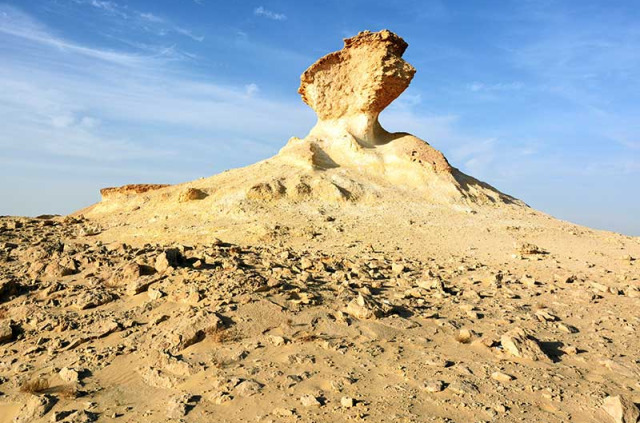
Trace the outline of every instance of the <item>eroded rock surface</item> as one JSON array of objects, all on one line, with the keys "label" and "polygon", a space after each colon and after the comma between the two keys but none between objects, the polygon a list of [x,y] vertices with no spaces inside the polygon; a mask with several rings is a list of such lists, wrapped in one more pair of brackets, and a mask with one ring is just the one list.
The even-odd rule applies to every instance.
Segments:
[{"label": "eroded rock surface", "polygon": [[321,58],[302,74],[299,92],[304,100],[316,113],[321,120],[331,120],[369,114],[374,121],[380,112],[399,96],[409,85],[416,71],[414,67],[401,58],[408,45],[401,37],[387,30],[374,33],[366,30],[353,37],[344,40],[344,48]]},{"label": "eroded rock surface", "polygon": [[[549,252],[540,259],[481,260],[472,249],[456,255],[434,253],[422,259],[410,258],[397,251],[383,252],[364,246],[340,252],[333,248],[296,249],[265,242],[237,246],[211,237],[207,243],[122,244],[79,235],[86,219],[57,217],[52,219],[0,218],[0,280],[13,281],[0,300],[0,339],[6,327],[0,353],[0,422],[182,421],[196,423],[212,421],[253,422],[257,413],[275,421],[424,421],[424,416],[451,416],[434,422],[503,421],[581,422],[586,421],[635,422],[638,414],[638,367],[635,354],[639,349],[636,288],[640,285],[635,261],[625,261],[605,274],[600,267],[576,267],[575,244],[570,250],[571,260],[561,260],[554,242],[543,243]],[[54,260],[74,264],[75,272],[52,277],[44,272],[32,275],[30,269]],[[621,394],[603,401],[604,393]],[[130,287],[146,286],[147,292]]]}]

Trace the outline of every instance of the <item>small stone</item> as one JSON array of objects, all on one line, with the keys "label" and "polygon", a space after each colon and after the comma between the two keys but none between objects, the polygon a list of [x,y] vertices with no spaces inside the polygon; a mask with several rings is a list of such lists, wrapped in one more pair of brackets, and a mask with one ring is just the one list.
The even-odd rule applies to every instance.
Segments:
[{"label": "small stone", "polygon": [[571,334],[578,333],[579,331],[576,327],[563,323],[559,323],[558,322],[557,327],[564,332]]},{"label": "small stone", "polygon": [[199,189],[193,188],[188,188],[179,193],[178,199],[179,202],[185,202],[204,199],[208,195],[203,191]]},{"label": "small stone", "polygon": [[429,381],[425,382],[423,386],[426,391],[432,393],[441,392],[444,388],[444,382],[440,380],[437,380],[433,381]]},{"label": "small stone", "polygon": [[516,252],[522,255],[546,254],[548,252],[534,244],[524,242],[526,243],[521,243],[516,246]]},{"label": "small stone", "polygon": [[275,346],[280,346],[285,345],[287,341],[286,340],[284,337],[280,336],[273,335],[269,337],[270,342]]},{"label": "small stone", "polygon": [[578,349],[574,346],[570,346],[569,345],[561,347],[558,349],[568,355],[575,355],[578,353]]},{"label": "small stone", "polygon": [[237,395],[241,397],[249,397],[259,393],[262,389],[264,385],[260,383],[253,380],[245,380],[236,386],[235,390],[234,390]]},{"label": "small stone", "polygon": [[508,382],[514,379],[514,377],[510,375],[498,371],[491,373],[491,378],[497,381],[502,382]]},{"label": "small stone", "polygon": [[304,407],[319,407],[322,405],[320,401],[314,396],[309,394],[305,394],[307,395],[303,395],[300,399],[301,402]]},{"label": "small stone", "polygon": [[460,381],[455,381],[451,383],[448,387],[448,389],[455,393],[460,394],[474,394],[479,392],[476,385],[466,380]]},{"label": "small stone", "polygon": [[404,272],[406,269],[405,265],[402,263],[393,263],[391,267],[391,270],[393,274],[398,275]]},{"label": "small stone", "polygon": [[466,344],[470,343],[472,338],[473,338],[473,333],[471,330],[467,329],[461,329],[458,333],[455,338],[457,342],[464,344]]},{"label": "small stone", "polygon": [[294,415],[294,410],[285,408],[275,408],[272,412],[273,415],[280,417],[289,417]]},{"label": "small stone", "polygon": [[149,286],[153,283],[157,281],[157,279],[152,279],[143,277],[133,280],[127,284],[126,290],[128,295],[133,296],[148,290]]},{"label": "small stone", "polygon": [[164,296],[164,292],[157,288],[151,287],[150,287],[147,292],[148,297],[152,300],[157,300],[163,297]]},{"label": "small stone", "polygon": [[79,372],[71,368],[65,367],[60,370],[58,374],[62,380],[68,383],[78,383],[80,378],[79,376]]},{"label": "small stone", "polygon": [[558,317],[551,313],[549,310],[545,309],[540,309],[535,312],[535,316],[539,321],[544,322],[552,322],[558,320]]},{"label": "small stone", "polygon": [[189,395],[185,394],[177,395],[171,398],[168,403],[167,408],[166,416],[171,419],[178,419],[183,417],[187,414],[188,410]]},{"label": "small stone", "polygon": [[370,296],[366,296],[360,293],[357,298],[353,299],[347,306],[344,311],[349,314],[359,319],[376,319],[384,316],[385,313],[382,307]]},{"label": "small stone", "polygon": [[13,337],[13,334],[12,321],[8,319],[4,319],[0,320],[0,343],[11,341]]},{"label": "small stone", "polygon": [[507,408],[507,407],[502,404],[497,404],[493,407],[495,411],[501,414],[506,413],[508,409]]},{"label": "small stone", "polygon": [[41,418],[52,408],[56,401],[55,397],[47,394],[45,395],[29,395],[22,403],[22,405],[17,415],[14,420],[14,423],[30,423]]},{"label": "small stone", "polygon": [[313,267],[313,263],[309,258],[305,257],[303,257],[300,261],[300,268],[304,270],[305,270],[309,269]]},{"label": "small stone", "polygon": [[615,423],[636,423],[640,418],[640,411],[633,401],[627,397],[622,395],[620,396],[610,396],[605,399],[602,406],[605,412],[610,415]]},{"label": "small stone", "polygon": [[593,280],[590,284],[593,289],[598,292],[605,293],[609,292],[609,288],[605,285],[597,282],[593,282]]},{"label": "small stone", "polygon": [[353,398],[345,396],[341,398],[341,405],[346,408],[350,408],[354,406],[355,405],[355,401]]},{"label": "small stone", "polygon": [[176,248],[168,248],[156,258],[155,265],[155,269],[160,273],[167,271],[169,268],[173,268],[177,267],[180,257],[180,251]]},{"label": "small stone", "polygon": [[446,367],[451,366],[452,362],[436,354],[426,354],[424,358],[424,364],[435,367]]},{"label": "small stone", "polygon": [[501,336],[501,344],[504,350],[511,355],[517,357],[529,359],[533,361],[548,361],[549,359],[547,355],[542,351],[537,340],[525,330],[521,328],[515,328]]}]

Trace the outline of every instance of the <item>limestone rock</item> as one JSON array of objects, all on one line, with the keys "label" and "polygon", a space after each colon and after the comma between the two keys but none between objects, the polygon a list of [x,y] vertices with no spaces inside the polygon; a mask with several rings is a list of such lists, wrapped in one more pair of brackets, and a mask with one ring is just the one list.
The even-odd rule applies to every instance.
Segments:
[{"label": "limestone rock", "polygon": [[76,370],[71,368],[65,367],[60,370],[58,374],[62,380],[68,383],[78,383],[80,379],[79,372]]},{"label": "limestone rock", "polygon": [[186,394],[181,394],[172,397],[169,401],[167,405],[167,409],[166,416],[171,419],[179,419],[185,416],[189,410],[189,404],[190,396]]},{"label": "limestone rock", "polygon": [[371,297],[359,294],[357,298],[353,299],[347,306],[344,311],[349,314],[359,319],[376,319],[384,316],[385,312],[381,305]]},{"label": "limestone rock", "polygon": [[640,418],[640,410],[632,400],[625,396],[619,395],[621,396],[609,396],[604,401],[602,407],[612,418],[615,423],[637,423]]},{"label": "limestone rock", "polygon": [[165,184],[130,184],[125,186],[117,187],[110,187],[101,189],[100,192],[103,201],[115,198],[120,198],[138,195],[170,186]]},{"label": "limestone rock", "polygon": [[207,197],[207,194],[203,191],[199,189],[193,188],[187,188],[179,194],[178,201],[182,203],[202,199]]},{"label": "limestone rock", "polygon": [[387,30],[374,33],[364,31],[353,37],[344,40],[344,49],[324,56],[302,74],[299,92],[304,100],[317,114],[321,120],[337,119],[364,114],[375,117],[407,88],[415,73],[415,68],[401,58],[408,45],[402,38]]},{"label": "limestone rock", "polygon": [[178,266],[181,257],[180,252],[176,247],[167,249],[156,258],[155,265],[155,269],[160,273],[164,272],[170,267],[174,268]]},{"label": "limestone rock", "polygon": [[29,395],[25,399],[17,415],[14,420],[14,423],[30,423],[37,419],[41,418],[52,408],[56,401],[54,397],[50,395]]},{"label": "limestone rock", "polygon": [[12,324],[11,320],[7,319],[4,319],[0,320],[0,343],[2,343],[10,341],[13,337],[13,331]]},{"label": "limestone rock", "polygon": [[355,405],[355,401],[352,397],[348,397],[346,396],[341,398],[341,405],[346,408],[350,408],[354,406]]},{"label": "limestone rock", "polygon": [[537,340],[525,330],[520,328],[515,328],[501,336],[501,344],[504,350],[511,355],[516,357],[529,359],[535,361],[549,361],[548,357],[542,350],[539,345]]},{"label": "limestone rock", "polygon": [[204,339],[208,332],[212,332],[224,326],[218,314],[203,310],[199,310],[179,317],[176,321],[172,320],[170,325],[160,325],[156,327],[149,333],[148,344],[152,350],[166,351],[174,355],[179,353],[186,348]]},{"label": "limestone rock", "polygon": [[11,295],[12,295],[17,291],[18,285],[13,279],[4,279],[0,280],[0,301]]},{"label": "limestone rock", "polygon": [[300,399],[301,403],[304,407],[319,407],[322,405],[320,401],[314,396],[309,394],[305,394],[307,395],[303,395]]},{"label": "limestone rock", "polygon": [[234,391],[238,396],[243,397],[249,397],[255,395],[261,391],[264,385],[260,383],[253,380],[245,380],[236,386]]}]

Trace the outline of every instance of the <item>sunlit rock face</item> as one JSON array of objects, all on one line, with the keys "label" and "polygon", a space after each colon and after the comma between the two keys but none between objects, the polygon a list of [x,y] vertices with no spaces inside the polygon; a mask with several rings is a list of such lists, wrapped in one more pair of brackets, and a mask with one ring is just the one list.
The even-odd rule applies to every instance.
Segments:
[{"label": "sunlit rock face", "polygon": [[419,203],[461,206],[498,205],[520,203],[508,196],[452,167],[441,152],[422,139],[404,132],[387,132],[378,122],[379,114],[406,90],[415,75],[416,69],[401,58],[409,45],[399,36],[387,30],[376,32],[364,31],[353,37],[344,40],[344,47],[319,59],[302,74],[299,91],[304,102],[316,112],[319,121],[304,138],[292,137],[276,156],[248,167],[212,177],[212,185],[198,180],[172,188],[161,185],[130,185],[102,190],[102,203],[86,212],[94,215],[113,213],[123,209],[134,210],[153,223],[158,221],[156,209],[172,209],[176,216],[182,216],[187,208],[205,211],[212,205],[227,211],[234,204],[263,204],[277,202],[299,204],[309,203],[331,205],[342,203],[384,205],[406,200],[409,196]]},{"label": "sunlit rock face", "polygon": [[401,37],[387,30],[375,32],[364,31],[353,37],[344,40],[344,48],[320,58],[302,74],[299,92],[304,100],[317,114],[319,121],[317,127],[327,130],[331,128],[346,130],[363,144],[373,144],[384,142],[384,131],[378,123],[378,115],[408,87],[416,71],[414,67],[401,58],[408,45]]}]

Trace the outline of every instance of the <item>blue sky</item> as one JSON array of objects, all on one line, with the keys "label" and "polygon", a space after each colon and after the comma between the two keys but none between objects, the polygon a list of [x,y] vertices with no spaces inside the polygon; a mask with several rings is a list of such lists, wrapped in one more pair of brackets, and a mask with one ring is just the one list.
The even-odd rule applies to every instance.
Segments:
[{"label": "blue sky", "polygon": [[392,29],[410,43],[405,58],[419,70],[409,88],[380,118],[387,130],[412,132],[444,152],[453,165],[554,216],[594,227],[640,236],[640,9],[634,1],[559,1],[545,0],[411,1],[339,0],[310,1],[118,0],[14,0],[0,5],[0,214],[67,213],[97,201],[101,187],[133,183],[178,183],[246,165],[274,154],[292,136],[304,136],[315,122],[315,116],[296,94],[300,74],[320,56],[342,47],[341,39],[365,29]]}]

